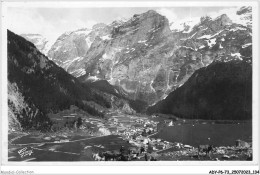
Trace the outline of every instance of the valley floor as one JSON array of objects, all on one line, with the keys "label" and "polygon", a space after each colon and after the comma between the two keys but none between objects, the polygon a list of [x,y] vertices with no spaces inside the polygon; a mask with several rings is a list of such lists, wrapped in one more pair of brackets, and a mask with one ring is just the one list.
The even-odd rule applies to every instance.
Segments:
[{"label": "valley floor", "polygon": [[[178,120],[173,122],[154,116],[129,115],[118,112],[110,112],[105,119],[87,117],[83,119],[83,125],[78,129],[65,129],[61,131],[48,133],[32,132],[25,133],[17,132],[9,133],[8,137],[9,141],[8,156],[8,161],[94,161],[98,158],[92,155],[107,152],[112,153],[119,152],[122,145],[125,150],[139,150],[144,147],[144,152],[136,155],[130,153],[127,160],[145,161],[145,158],[164,161],[186,160],[190,161],[213,160],[252,160],[252,122],[234,122],[226,124],[217,124],[211,121],[188,120]],[[214,150],[207,155],[202,151],[198,157],[198,146],[207,144],[214,145]],[[237,139],[243,140],[246,145],[236,145]],[[160,123],[165,123],[161,129],[157,125]]]}]

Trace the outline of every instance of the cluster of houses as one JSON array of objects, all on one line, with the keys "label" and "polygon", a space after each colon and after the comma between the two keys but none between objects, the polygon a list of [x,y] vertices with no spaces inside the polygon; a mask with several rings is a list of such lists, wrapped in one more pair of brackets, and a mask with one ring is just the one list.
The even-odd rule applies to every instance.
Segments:
[{"label": "cluster of houses", "polygon": [[160,139],[151,138],[142,136],[138,136],[138,137],[135,138],[137,139],[133,139],[129,140],[129,144],[130,143],[135,146],[139,147],[143,147],[147,149],[146,150],[150,153],[156,151],[165,149],[169,148],[173,146],[173,144],[167,141],[164,141]]},{"label": "cluster of houses", "polygon": [[152,134],[156,132],[157,132],[157,124],[158,122],[151,121],[144,119],[138,119],[134,121],[134,122],[139,125],[133,125],[130,127],[124,128],[126,129],[122,132],[117,134],[124,136],[128,139],[134,139],[138,136],[147,136]]},{"label": "cluster of houses", "polygon": [[[156,133],[159,122],[152,121],[147,119],[139,118],[138,119],[131,121],[135,123],[130,127],[126,127],[124,130],[118,131],[118,130],[112,133],[122,136],[123,139],[128,141],[128,142],[134,146],[141,148],[141,147],[145,148],[145,150],[151,153],[160,150],[169,148],[174,145],[171,142],[163,141],[160,139],[150,138],[150,135],[152,135]],[[109,121],[110,122],[116,125],[118,125],[118,119],[116,118],[110,118]],[[133,125],[136,124],[138,125]]]}]

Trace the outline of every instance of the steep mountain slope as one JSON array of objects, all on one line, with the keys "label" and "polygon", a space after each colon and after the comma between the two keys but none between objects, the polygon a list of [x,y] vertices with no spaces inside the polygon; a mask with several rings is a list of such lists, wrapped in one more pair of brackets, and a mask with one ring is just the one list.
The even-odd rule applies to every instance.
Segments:
[{"label": "steep mountain slope", "polygon": [[188,80],[184,85],[171,92],[167,98],[148,108],[147,112],[150,114],[155,113],[173,114],[182,118],[203,119],[236,120],[252,119],[252,65],[244,61],[232,61],[224,63],[224,62],[217,61],[206,67],[197,70]]},{"label": "steep mountain slope", "polygon": [[24,103],[24,98],[22,94],[20,93],[18,88],[16,84],[17,83],[12,83],[8,82],[8,127],[10,131],[14,131],[18,130],[18,131],[22,129],[21,125],[18,119],[17,120],[17,115],[18,115],[23,111],[21,110],[26,109],[27,106],[25,102]]},{"label": "steep mountain slope", "polygon": [[8,129],[27,129],[32,128],[44,130],[48,129],[51,124],[47,116],[48,113],[55,113],[64,109],[68,109],[71,105],[75,105],[93,115],[97,115],[102,116],[102,110],[98,110],[101,108],[104,109],[111,107],[111,97],[107,98],[106,94],[100,92],[90,88],[79,82],[76,78],[69,74],[63,69],[59,67],[38,51],[34,45],[23,38],[9,31],[8,32],[8,96],[9,118],[9,126],[13,126]]},{"label": "steep mountain slope", "polygon": [[39,34],[21,34],[21,36],[25,38],[27,40],[33,43],[40,52],[47,56],[48,52],[50,49],[53,43],[52,43],[46,39],[46,38]]},{"label": "steep mountain slope", "polygon": [[[108,81],[104,80],[98,80],[93,82],[89,81],[85,82],[86,85],[90,87],[101,91],[104,93],[110,94],[111,96],[112,102],[114,109],[118,109],[123,108],[123,112],[128,113],[134,113],[136,112],[141,113],[145,113],[146,108],[148,107],[147,102],[146,102],[142,100],[133,100],[126,98],[128,97],[121,93],[118,87],[111,85]],[[79,80],[82,80],[80,79],[85,77],[80,77]]]},{"label": "steep mountain slope", "polygon": [[189,77],[199,68],[204,67],[217,60],[224,62],[232,60],[245,60],[249,62],[252,54],[252,31],[251,27],[252,21],[252,7],[242,7],[235,13],[221,14],[212,18],[207,16],[186,21],[176,21],[169,23],[167,18],[151,10],[142,14],[137,14],[127,20],[115,21],[109,25],[101,24],[95,26],[91,29],[81,29],[77,31],[65,33],[60,37],[53,46],[48,55],[57,64],[64,68],[68,72],[76,77],[81,77],[80,80],[84,82],[89,81],[106,80],[113,85],[117,86],[120,93],[134,100],[143,100],[151,105],[164,98],[171,92],[186,82]]}]

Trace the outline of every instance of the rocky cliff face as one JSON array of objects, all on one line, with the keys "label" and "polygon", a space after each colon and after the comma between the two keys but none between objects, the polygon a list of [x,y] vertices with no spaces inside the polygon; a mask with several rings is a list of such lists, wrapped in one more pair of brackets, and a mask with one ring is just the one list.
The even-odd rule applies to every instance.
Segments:
[{"label": "rocky cliff face", "polygon": [[[85,78],[86,80],[93,77],[100,79],[106,79],[112,84],[120,87],[120,91],[133,99],[140,99],[149,101],[149,98],[153,100],[157,99],[156,90],[160,91],[163,87],[155,84],[153,88],[152,82],[158,72],[160,72],[167,63],[162,61],[166,58],[163,54],[168,55],[167,51],[172,43],[169,42],[171,32],[169,28],[168,20],[164,17],[153,11],[148,11],[148,12],[140,15],[136,15],[126,22],[117,24],[113,23],[113,29],[109,39],[105,40],[96,39],[86,55],[85,67],[86,73]],[[162,47],[165,47],[165,53],[163,53]],[[161,53],[157,52],[161,49]]]},{"label": "rocky cliff face", "polygon": [[252,53],[252,31],[251,26],[252,20],[251,7],[241,7],[231,18],[226,14],[221,14],[217,17],[213,18],[206,16],[199,19],[182,22],[175,21],[170,23],[167,18],[152,10],[142,14],[137,14],[128,20],[115,21],[109,25],[100,24],[95,26],[91,29],[83,29],[76,31],[63,34],[52,47],[48,55],[54,62],[62,67],[76,77],[80,77],[83,82],[87,81],[106,80],[119,88],[120,93],[134,100],[143,100],[149,103],[150,105],[164,98],[172,91],[179,87],[198,69],[210,65],[213,61],[217,61],[227,62],[233,60],[244,60],[250,62],[250,58]]},{"label": "rocky cliff face", "polygon": [[63,68],[68,72],[76,77],[77,77],[81,76],[85,74],[84,63],[83,66],[79,66],[84,58],[84,57],[94,41],[97,36],[103,38],[107,38],[107,37],[110,32],[110,27],[104,24],[95,24],[92,29],[80,29],[76,31],[71,32],[67,32],[60,36],[51,48],[48,53],[48,57],[52,60],[58,65]]}]

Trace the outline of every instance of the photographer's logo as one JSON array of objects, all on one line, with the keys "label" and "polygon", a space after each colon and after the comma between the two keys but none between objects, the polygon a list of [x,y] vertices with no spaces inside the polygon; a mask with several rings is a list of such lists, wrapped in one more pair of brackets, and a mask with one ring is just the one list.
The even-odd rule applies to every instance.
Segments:
[{"label": "photographer's logo", "polygon": [[28,149],[28,147],[26,147],[18,151],[18,153],[21,157],[22,158],[28,156],[30,156],[33,152],[33,150],[32,149]]}]

